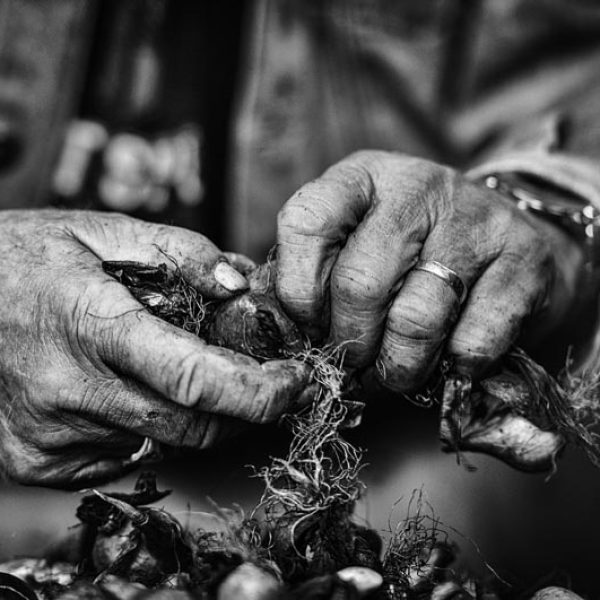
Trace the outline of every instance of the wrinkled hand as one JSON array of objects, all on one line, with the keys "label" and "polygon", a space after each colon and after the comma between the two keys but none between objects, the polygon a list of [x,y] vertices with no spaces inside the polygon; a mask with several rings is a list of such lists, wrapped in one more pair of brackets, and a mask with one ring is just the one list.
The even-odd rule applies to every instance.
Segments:
[{"label": "wrinkled hand", "polygon": [[[524,329],[530,337],[541,337],[560,322],[573,301],[583,254],[573,241],[553,226],[519,210],[511,201],[479,184],[472,183],[452,169],[420,159],[381,152],[364,151],[351,156],[329,169],[323,176],[300,189],[286,204],[279,215],[277,293],[287,312],[313,335],[328,334],[335,343],[354,341],[346,346],[349,364],[360,367],[376,364],[379,378],[390,389],[409,393],[425,383],[444,352],[454,356],[459,369],[472,375],[482,371],[505,352]],[[455,271],[468,287],[468,298],[461,307],[455,291],[446,282],[428,272],[413,269],[418,259],[436,261]]]},{"label": "wrinkled hand", "polygon": [[21,483],[68,487],[76,487],[120,476],[131,465],[128,456],[138,448],[145,436],[170,445],[200,448],[215,442],[223,428],[239,426],[239,420],[261,423],[274,419],[293,406],[305,386],[308,375],[304,366],[292,361],[276,361],[261,365],[249,357],[207,345],[201,340],[148,314],[121,284],[102,271],[101,260],[130,260],[153,264],[169,263],[164,252],[176,260],[184,276],[207,298],[227,298],[247,287],[247,281],[227,263],[225,257],[207,238],[187,230],[142,222],[118,214],[48,211],[0,211],[0,459],[4,472]]}]

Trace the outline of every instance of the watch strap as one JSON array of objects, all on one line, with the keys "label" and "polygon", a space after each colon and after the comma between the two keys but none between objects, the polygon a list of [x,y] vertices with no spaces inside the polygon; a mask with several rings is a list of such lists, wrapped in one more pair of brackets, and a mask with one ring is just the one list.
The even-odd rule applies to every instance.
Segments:
[{"label": "watch strap", "polygon": [[519,178],[517,174],[511,177],[504,173],[487,175],[483,180],[484,186],[499,192],[515,201],[518,208],[549,220],[559,226],[583,245],[586,253],[586,268],[594,269],[600,265],[600,211],[584,199],[577,196],[572,193],[547,186],[541,187]]}]

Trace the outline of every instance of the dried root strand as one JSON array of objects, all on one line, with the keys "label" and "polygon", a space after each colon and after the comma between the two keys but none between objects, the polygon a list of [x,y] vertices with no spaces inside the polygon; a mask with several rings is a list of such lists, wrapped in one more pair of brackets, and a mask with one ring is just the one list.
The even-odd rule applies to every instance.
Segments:
[{"label": "dried root strand", "polygon": [[292,431],[291,444],[286,458],[273,458],[270,465],[259,470],[258,475],[265,482],[265,491],[259,505],[269,515],[292,513],[300,520],[336,505],[352,505],[360,496],[363,486],[358,479],[363,453],[340,435],[339,430],[348,414],[343,398],[346,375],[343,369],[343,349],[329,346],[322,349],[308,347],[294,354],[294,358],[308,363],[312,368],[312,379],[317,385],[317,391],[312,405],[307,412],[289,418]]},{"label": "dried root strand", "polygon": [[329,574],[341,568],[356,564],[377,569],[380,565],[380,542],[376,533],[369,537],[369,532],[353,523],[351,519],[354,506],[364,489],[359,474],[362,464],[362,452],[342,437],[340,431],[346,421],[348,410],[344,397],[348,378],[343,369],[343,348],[330,346],[320,349],[307,347],[303,350],[291,353],[297,360],[302,360],[312,366],[312,379],[317,389],[312,405],[302,414],[288,417],[293,433],[286,458],[271,458],[271,464],[259,470],[256,475],[264,481],[264,492],[256,510],[262,510],[272,536],[271,549],[283,570],[284,579],[293,583],[315,576]]},{"label": "dried root strand", "polygon": [[589,368],[576,372],[573,369],[570,355],[567,360],[567,364],[560,378],[561,385],[567,396],[576,421],[587,431],[589,443],[593,445],[599,455],[600,453],[600,435],[598,431],[600,424],[600,370],[595,371]]},{"label": "dried root strand", "polygon": [[153,266],[142,263],[130,261],[103,261],[102,266],[104,271],[126,286],[134,297],[151,313],[175,326],[202,337],[205,332],[205,322],[212,303],[205,301],[200,293],[184,278],[180,268],[175,259],[163,252],[168,260],[174,265],[174,270],[169,270],[166,263],[161,263],[157,266]]},{"label": "dried root strand", "polygon": [[432,588],[435,581],[439,580],[454,557],[454,550],[448,539],[448,534],[441,527],[441,522],[425,497],[422,488],[413,491],[409,501],[406,515],[391,532],[389,544],[383,559],[383,572],[389,598],[404,598],[428,588]]}]

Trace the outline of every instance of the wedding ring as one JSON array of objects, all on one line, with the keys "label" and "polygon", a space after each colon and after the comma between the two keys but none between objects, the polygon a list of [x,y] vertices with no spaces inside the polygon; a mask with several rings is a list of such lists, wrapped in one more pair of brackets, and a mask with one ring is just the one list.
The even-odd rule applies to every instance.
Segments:
[{"label": "wedding ring", "polygon": [[455,271],[436,261],[430,260],[419,260],[413,269],[427,272],[439,278],[452,288],[456,294],[460,304],[463,304],[467,295],[467,287],[462,279]]}]

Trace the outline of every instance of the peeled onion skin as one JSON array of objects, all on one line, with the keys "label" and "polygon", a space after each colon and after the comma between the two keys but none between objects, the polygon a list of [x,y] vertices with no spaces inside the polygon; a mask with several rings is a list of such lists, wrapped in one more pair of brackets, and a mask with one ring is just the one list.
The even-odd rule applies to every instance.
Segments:
[{"label": "peeled onion skin", "polygon": [[[543,429],[515,411],[501,396],[519,398],[521,403],[525,401],[522,388],[518,385],[510,394],[510,382],[500,373],[496,387],[494,377],[481,383],[481,389],[473,392],[469,381],[457,376],[450,376],[446,381],[443,397],[440,426],[440,437],[447,452],[471,451],[484,453],[500,459],[518,470],[529,472],[540,472],[553,470],[558,455],[565,445],[566,441],[559,433]],[[502,394],[495,395],[496,388],[502,390]]]}]

